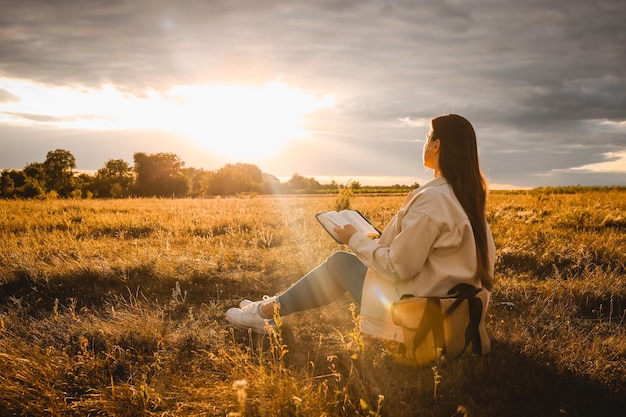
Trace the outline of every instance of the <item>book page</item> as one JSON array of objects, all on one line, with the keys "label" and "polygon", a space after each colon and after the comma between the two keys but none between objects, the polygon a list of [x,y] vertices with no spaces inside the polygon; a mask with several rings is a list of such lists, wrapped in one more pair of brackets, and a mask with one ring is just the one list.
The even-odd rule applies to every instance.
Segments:
[{"label": "book page", "polygon": [[371,238],[376,238],[380,236],[380,232],[365,218],[356,210],[343,210],[339,212],[331,211],[319,213],[315,216],[324,229],[339,243],[340,243],[334,229],[337,226],[344,226],[347,224],[351,224],[355,226],[358,231]]},{"label": "book page", "polygon": [[345,223],[353,224],[359,232],[363,233],[369,237],[378,237],[380,234],[373,225],[366,220],[359,212],[352,210],[344,210],[340,212],[341,216],[347,221]]},{"label": "book page", "polygon": [[330,218],[330,216],[324,215],[320,215],[316,217],[318,220],[327,231],[332,234],[334,233],[333,231],[334,227],[338,225],[338,223],[337,223]]},{"label": "book page", "polygon": [[349,215],[349,211],[345,210],[341,212],[331,211],[323,213],[323,217],[325,217],[329,220],[335,225],[344,226],[349,223],[351,223],[351,219]]}]

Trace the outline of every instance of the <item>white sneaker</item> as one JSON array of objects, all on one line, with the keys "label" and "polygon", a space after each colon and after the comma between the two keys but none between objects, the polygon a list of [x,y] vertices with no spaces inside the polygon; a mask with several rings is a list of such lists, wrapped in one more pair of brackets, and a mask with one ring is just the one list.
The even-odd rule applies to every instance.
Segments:
[{"label": "white sneaker", "polygon": [[243,299],[245,300],[240,301],[239,306],[239,308],[243,308],[248,305],[254,302],[252,301],[247,299]]},{"label": "white sneaker", "polygon": [[[254,303],[254,302],[248,299],[245,299],[239,302],[239,308],[243,308],[247,305]],[[270,300],[276,302],[276,296],[271,297],[267,295],[265,295],[262,297],[262,301],[264,302]]]},{"label": "white sneaker", "polygon": [[226,311],[226,319],[232,324],[238,327],[251,330],[256,333],[263,334],[267,332],[266,325],[276,329],[276,325],[273,319],[267,319],[260,316],[259,311],[259,306],[268,302],[274,302],[275,297],[264,297],[262,301],[252,302],[249,300],[243,300],[240,304],[241,308],[231,308]]}]

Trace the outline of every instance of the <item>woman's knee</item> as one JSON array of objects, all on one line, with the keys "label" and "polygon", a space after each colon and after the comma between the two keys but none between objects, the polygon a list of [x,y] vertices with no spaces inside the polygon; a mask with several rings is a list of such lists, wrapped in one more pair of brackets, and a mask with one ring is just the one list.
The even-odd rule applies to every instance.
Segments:
[{"label": "woman's knee", "polygon": [[346,272],[354,270],[355,267],[363,267],[362,263],[357,256],[350,252],[344,251],[338,251],[329,256],[327,262],[328,270],[332,273],[345,274]]},{"label": "woman's knee", "polygon": [[339,251],[335,252],[327,258],[327,262],[332,266],[336,266],[340,265],[351,264],[355,262],[360,262],[357,257],[353,253],[345,251]]}]

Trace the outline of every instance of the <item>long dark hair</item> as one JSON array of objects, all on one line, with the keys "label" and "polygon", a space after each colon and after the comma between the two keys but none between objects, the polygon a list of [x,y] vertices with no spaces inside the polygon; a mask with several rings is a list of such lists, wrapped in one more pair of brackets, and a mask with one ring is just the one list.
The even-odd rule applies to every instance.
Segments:
[{"label": "long dark hair", "polygon": [[485,208],[487,193],[487,186],[479,165],[477,143],[474,128],[468,120],[454,113],[433,118],[431,124],[433,131],[433,139],[440,139],[439,166],[442,174],[451,186],[469,219],[473,230],[474,239],[477,250],[477,269],[476,274],[484,288],[491,290],[493,286],[493,277],[489,274],[487,248],[487,234],[485,218]]}]

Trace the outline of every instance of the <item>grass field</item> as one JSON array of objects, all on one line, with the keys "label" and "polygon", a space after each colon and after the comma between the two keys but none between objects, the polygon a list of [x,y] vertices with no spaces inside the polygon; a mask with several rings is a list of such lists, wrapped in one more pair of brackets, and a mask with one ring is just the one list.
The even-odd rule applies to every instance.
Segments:
[{"label": "grass field", "polygon": [[[497,244],[497,280],[487,322],[493,349],[488,356],[417,367],[397,362],[394,345],[359,334],[358,311],[351,310],[349,299],[322,309],[284,317],[280,331],[265,338],[232,328],[224,319],[224,311],[245,297],[256,298],[283,290],[339,247],[317,224],[312,214],[336,207],[338,196],[300,196],[164,200],[150,199],[116,200],[0,201],[0,415],[53,416],[614,416],[626,411],[626,189],[579,189],[570,194],[548,189],[519,192],[493,192],[488,203],[488,217]],[[349,202],[381,226],[393,216],[403,196],[352,196]]]}]

